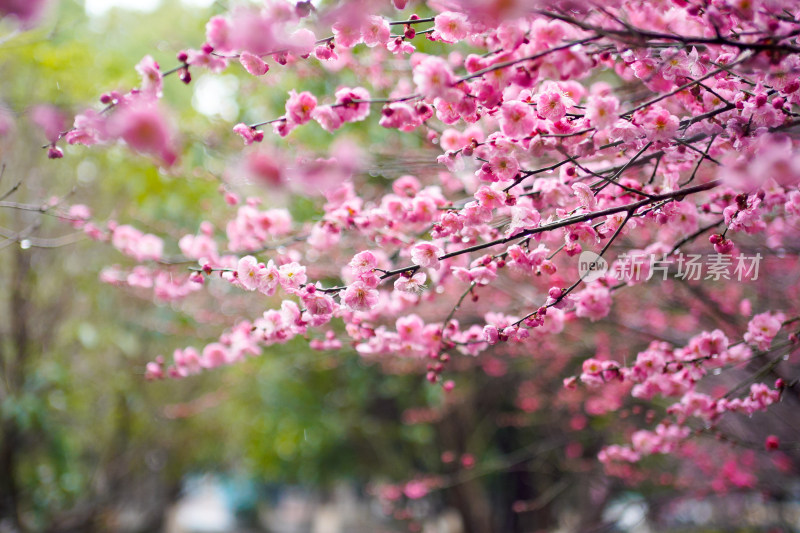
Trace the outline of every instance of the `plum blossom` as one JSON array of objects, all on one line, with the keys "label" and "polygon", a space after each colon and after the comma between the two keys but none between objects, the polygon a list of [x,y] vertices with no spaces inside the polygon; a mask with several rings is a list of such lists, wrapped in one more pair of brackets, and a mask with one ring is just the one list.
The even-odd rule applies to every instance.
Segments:
[{"label": "plum blossom", "polygon": [[171,166],[177,159],[177,153],[173,133],[160,109],[153,105],[138,102],[126,105],[113,114],[108,123],[108,130],[110,134],[123,140],[134,150],[159,157],[167,166]]},{"label": "plum blossom", "polygon": [[605,128],[613,124],[617,119],[617,113],[619,105],[618,99],[613,96],[593,96],[588,99],[586,117],[595,128]]},{"label": "plum blossom", "polygon": [[312,118],[312,114],[317,105],[317,100],[314,95],[307,91],[299,93],[292,89],[289,94],[290,96],[285,105],[286,116],[288,120],[295,124],[300,125],[307,123]]},{"label": "plum blossom", "polygon": [[247,51],[243,51],[239,56],[239,61],[248,73],[254,76],[261,76],[265,74],[269,71],[269,66],[258,56]]},{"label": "plum blossom", "polygon": [[470,31],[470,25],[465,14],[451,11],[446,11],[437,15],[434,20],[434,28],[443,42],[454,43],[465,39],[468,35]]},{"label": "plum blossom", "polygon": [[612,301],[609,289],[598,283],[592,283],[585,289],[576,295],[577,300],[575,312],[578,317],[587,317],[593,322],[605,317],[610,311]]},{"label": "plum blossom", "polygon": [[641,120],[641,125],[650,141],[666,141],[674,137],[677,132],[679,125],[679,120],[666,109],[655,104],[645,113]]},{"label": "plum blossom", "polygon": [[337,305],[331,296],[328,295],[321,291],[317,290],[315,286],[310,285],[306,288],[315,288],[312,290],[308,290],[301,294],[301,298],[306,309],[311,315],[324,316],[328,316],[332,314],[337,307]]},{"label": "plum blossom", "polygon": [[356,281],[348,286],[342,295],[342,302],[345,306],[354,311],[369,311],[377,305],[379,297],[377,290],[369,287],[361,281]]},{"label": "plum blossom", "polygon": [[191,49],[186,51],[187,56],[186,63],[189,65],[206,68],[213,73],[218,73],[223,71],[228,65],[228,61],[227,59],[203,50],[197,50]]},{"label": "plum blossom", "polygon": [[537,113],[542,117],[555,122],[566,115],[568,108],[574,105],[573,100],[565,94],[562,91],[556,84],[546,84],[541,93],[536,96],[535,99]]},{"label": "plum blossom", "polygon": [[380,16],[369,16],[362,24],[361,29],[362,41],[369,47],[373,47],[387,43],[389,41],[391,33],[389,22],[384,18]]},{"label": "plum blossom", "polygon": [[486,324],[483,329],[483,334],[484,338],[489,345],[493,345],[498,343],[499,339],[499,332],[496,326]]},{"label": "plum blossom", "polygon": [[339,128],[344,123],[339,113],[337,113],[335,109],[330,106],[317,106],[312,113],[312,118],[317,121],[322,128],[329,132],[332,132]]},{"label": "plum blossom", "polygon": [[340,20],[333,24],[332,29],[334,36],[334,40],[337,46],[341,46],[343,48],[351,48],[362,41],[361,28],[350,21]]},{"label": "plum blossom", "polygon": [[307,282],[306,267],[296,262],[293,262],[279,266],[279,277],[281,286],[288,291],[293,289],[297,289]]},{"label": "plum blossom", "polygon": [[69,209],[67,213],[67,219],[72,226],[77,229],[83,228],[91,217],[91,210],[85,204],[73,204]]},{"label": "plum blossom", "polygon": [[572,184],[572,188],[582,207],[590,210],[595,208],[597,204],[597,201],[591,188],[586,184],[582,182],[577,182]]},{"label": "plum blossom", "polygon": [[506,193],[495,190],[487,186],[481,186],[474,195],[475,198],[481,206],[489,209],[493,209],[505,206]]},{"label": "plum blossom", "polygon": [[453,88],[456,78],[447,62],[442,58],[435,56],[423,56],[415,65],[413,71],[413,80],[419,93],[429,97],[439,97],[448,99],[453,92]]},{"label": "plum blossom", "polygon": [[202,235],[185,235],[180,239],[178,244],[181,251],[184,255],[192,259],[213,258],[217,258],[218,254],[218,248],[216,242],[209,236],[204,234]]},{"label": "plum blossom", "polygon": [[132,226],[126,225],[121,225],[114,228],[111,239],[111,244],[121,252],[134,258],[139,261],[150,260],[161,260],[163,253],[163,240],[156,236],[151,234],[144,234]]},{"label": "plum blossom", "polygon": [[260,263],[252,256],[245,256],[239,260],[236,271],[239,284],[247,290],[252,291],[257,290],[262,293],[269,296],[275,293],[277,287],[279,282],[279,272],[271,261],[266,265]]},{"label": "plum blossom", "polygon": [[744,340],[748,343],[757,346],[759,350],[764,350],[768,349],[773,339],[781,328],[785,315],[782,313],[776,313],[766,312],[754,316],[752,320],[748,323],[748,329],[744,336]]},{"label": "plum blossom", "polygon": [[397,280],[394,281],[394,289],[401,291],[415,293],[422,292],[424,289],[427,276],[424,272],[418,271],[409,277],[404,275],[399,276]]},{"label": "plum blossom", "polygon": [[420,499],[424,497],[429,493],[428,488],[426,483],[422,481],[409,481],[403,489],[403,492],[407,498],[414,500],[415,499]]},{"label": "plum blossom", "polygon": [[442,249],[430,242],[422,242],[413,246],[411,250],[411,258],[413,263],[423,268],[431,268],[435,270],[438,269],[440,265],[439,256],[444,254]]},{"label": "plum blossom", "polygon": [[156,99],[161,98],[163,81],[161,72],[160,72],[158,63],[148,54],[136,65],[135,69],[142,77],[142,84],[140,88],[141,93],[150,98]]},{"label": "plum blossom", "polygon": [[219,52],[227,52],[233,50],[230,43],[231,37],[231,23],[229,18],[221,16],[214,16],[206,23],[206,42],[215,50]]},{"label": "plum blossom", "polygon": [[370,272],[377,267],[378,264],[376,256],[370,251],[362,251],[355,255],[348,265],[353,273],[357,276]]},{"label": "plum blossom", "polygon": [[509,137],[520,139],[524,138],[533,132],[536,122],[533,112],[530,105],[524,102],[512,100],[503,103],[501,109],[500,124],[502,132]]},{"label": "plum blossom", "polygon": [[233,127],[233,132],[241,136],[243,140],[245,145],[250,145],[255,142],[261,142],[263,139],[263,132],[255,129],[243,123],[240,123]]},{"label": "plum blossom", "polygon": [[342,122],[356,122],[364,120],[370,114],[370,106],[368,102],[370,98],[369,92],[365,89],[361,87],[351,88],[347,87],[343,87],[335,92],[337,106],[334,110]]}]

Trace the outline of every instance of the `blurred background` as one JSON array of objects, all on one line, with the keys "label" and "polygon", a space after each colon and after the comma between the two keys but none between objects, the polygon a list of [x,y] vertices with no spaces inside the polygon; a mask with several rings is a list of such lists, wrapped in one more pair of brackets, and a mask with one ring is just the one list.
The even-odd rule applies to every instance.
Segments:
[{"label": "blurred background", "polygon": [[[0,20],[0,318],[0,533],[27,531],[211,532],[248,531],[335,533],[418,531],[444,533],[506,531],[794,531],[800,524],[800,490],[793,457],[786,456],[780,472],[757,484],[730,481],[745,456],[734,454],[725,497],[676,485],[679,468],[665,458],[635,485],[606,475],[595,459],[600,447],[622,431],[615,403],[585,411],[579,398],[563,397],[559,380],[594,352],[594,343],[610,343],[607,333],[576,347],[573,357],[533,366],[518,359],[488,359],[462,369],[457,394],[445,400],[439,387],[428,387],[417,370],[369,364],[347,347],[339,352],[312,352],[301,338],[245,363],[179,381],[146,382],[145,363],[176,348],[208,342],[233,320],[241,301],[209,312],[200,299],[165,305],[97,281],[102,268],[125,260],[111,247],[89,241],[40,205],[86,203],[100,220],[114,219],[174,239],[224,207],[219,182],[241,142],[230,134],[231,124],[280,116],[286,93],[302,76],[287,70],[258,81],[233,69],[218,77],[195,72],[191,86],[167,79],[164,93],[186,148],[180,168],[167,171],[119,146],[100,149],[66,147],[64,160],[48,161],[41,116],[61,116],[65,127],[103,91],[138,85],[134,64],[151,53],[165,70],[177,64],[175,53],[203,42],[205,21],[228,6],[204,1],[64,1],[52,3],[37,27],[20,33],[11,21]],[[414,160],[421,139],[392,140],[394,154],[386,153],[388,133],[369,121],[349,128],[347,134],[373,154],[372,184],[377,188],[406,171],[433,173],[436,152]],[[312,218],[320,207],[309,200],[261,189],[267,204],[286,205],[299,220]],[[289,146],[325,146],[331,138],[317,127],[300,130],[288,140]],[[317,94],[331,94],[338,80],[321,76],[302,81]],[[643,347],[650,340],[632,335],[629,342]]]}]

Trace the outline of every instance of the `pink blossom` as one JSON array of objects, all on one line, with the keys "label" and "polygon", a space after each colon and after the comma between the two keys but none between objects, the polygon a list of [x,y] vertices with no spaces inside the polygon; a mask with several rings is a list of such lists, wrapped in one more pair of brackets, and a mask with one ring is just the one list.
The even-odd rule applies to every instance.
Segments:
[{"label": "pink blossom", "polygon": [[585,289],[577,294],[576,315],[580,317],[588,317],[593,322],[605,317],[610,311],[612,300],[608,289],[598,283],[592,283]]},{"label": "pink blossom", "polygon": [[146,288],[151,288],[153,285],[153,274],[152,269],[139,265],[134,267],[125,280],[131,287]]},{"label": "pink blossom", "polygon": [[312,114],[317,105],[317,100],[309,91],[304,91],[298,94],[294,89],[289,92],[290,96],[285,105],[286,116],[292,123],[300,125],[307,123],[312,118]]},{"label": "pink blossom", "polygon": [[162,257],[163,251],[163,242],[159,237],[149,234],[146,235],[129,225],[121,225],[114,228],[111,240],[112,245],[121,252],[134,258],[140,261],[145,260],[158,260]]},{"label": "pink blossom", "polygon": [[91,217],[91,211],[86,205],[80,204],[73,204],[68,210],[67,214],[70,223],[74,228],[79,229],[83,228]]},{"label": "pink blossom", "polygon": [[338,54],[336,54],[330,46],[325,44],[320,44],[314,49],[314,53],[315,57],[321,61],[332,61],[338,59]]},{"label": "pink blossom", "polygon": [[139,260],[151,259],[149,260],[160,260],[163,255],[163,239],[151,234],[146,234],[141,237],[134,253],[133,256]]},{"label": "pink blossom", "polygon": [[150,55],[146,55],[136,66],[136,70],[142,77],[142,83],[140,88],[141,94],[145,95],[149,98],[156,99],[161,98],[163,82],[161,73],[158,64]]},{"label": "pink blossom", "polygon": [[379,273],[373,270],[361,274],[358,278],[361,281],[366,285],[371,288],[377,288],[381,281]]},{"label": "pink blossom", "polygon": [[449,43],[454,43],[465,39],[469,33],[470,27],[466,16],[462,13],[450,11],[446,11],[437,15],[434,20],[434,28],[443,41]]},{"label": "pink blossom", "polygon": [[530,229],[538,226],[541,220],[541,214],[535,209],[531,207],[523,205],[518,205],[511,208],[511,219],[507,234],[512,235],[518,232],[519,230]]},{"label": "pink blossom", "polygon": [[233,132],[241,136],[243,139],[245,145],[249,145],[255,142],[261,142],[263,139],[263,132],[250,127],[244,123],[240,123],[233,127]]},{"label": "pink blossom", "polygon": [[280,283],[281,277],[281,273],[271,259],[264,268],[260,268],[258,275],[258,281],[257,290],[263,294],[270,296],[274,295]]},{"label": "pink blossom", "polygon": [[273,17],[265,10],[259,10],[248,7],[241,6],[234,9],[231,17],[230,28],[228,32],[228,44],[233,50],[246,51],[256,55],[266,54],[282,48],[286,44],[284,27],[282,21]]},{"label": "pink blossom", "polygon": [[237,278],[242,287],[248,290],[253,291],[259,286],[259,276],[260,266],[256,258],[252,256],[245,256],[240,259],[237,266]]},{"label": "pink blossom", "polygon": [[426,273],[418,271],[409,277],[402,275],[398,277],[394,283],[395,290],[414,293],[423,292],[427,278]]},{"label": "pink blossom", "polygon": [[344,48],[351,48],[362,41],[361,29],[358,26],[353,24],[349,21],[340,20],[333,24],[332,28],[335,44]]},{"label": "pink blossom", "polygon": [[484,338],[489,345],[497,344],[499,340],[499,332],[497,327],[492,325],[485,325],[483,329],[483,334]]},{"label": "pink blossom", "polygon": [[503,22],[497,29],[497,38],[502,46],[506,50],[512,50],[523,44],[528,32],[527,24],[526,24],[521,20],[511,19]]},{"label": "pink blossom", "polygon": [[296,262],[292,262],[279,267],[280,277],[280,283],[284,290],[288,290],[297,289],[307,281],[306,271],[306,267]]},{"label": "pink blossom", "polygon": [[370,98],[369,92],[365,89],[361,87],[352,88],[344,87],[336,91],[336,103],[339,104],[334,110],[339,116],[342,122],[356,122],[364,120],[370,114],[370,105],[368,101]]},{"label": "pink blossom", "polygon": [[479,188],[474,195],[475,198],[481,206],[490,209],[499,208],[505,206],[506,193],[496,190],[484,185]]},{"label": "pink blossom", "polygon": [[555,122],[566,115],[568,107],[573,105],[572,100],[561,92],[561,90],[555,87],[551,87],[535,97],[537,113],[543,118],[551,120]]},{"label": "pink blossom", "polygon": [[413,246],[411,250],[411,258],[413,263],[423,268],[431,268],[435,270],[440,267],[439,256],[444,254],[442,249],[435,245],[429,242],[422,242]]},{"label": "pink blossom", "polygon": [[421,185],[419,181],[416,177],[409,175],[404,175],[395,180],[392,184],[392,189],[395,194],[408,197],[413,197],[421,190]]},{"label": "pink blossom", "polygon": [[53,142],[57,140],[64,129],[65,121],[63,112],[54,106],[48,105],[36,105],[31,111],[31,118],[43,131],[48,141]]},{"label": "pink blossom", "polygon": [[356,281],[348,286],[342,295],[342,302],[345,306],[354,311],[366,311],[370,310],[376,306],[379,298],[378,291],[369,287],[360,281]]},{"label": "pink blossom", "polygon": [[250,205],[244,205],[238,208],[236,217],[227,224],[226,233],[230,243],[229,247],[233,251],[255,250],[261,248],[270,238],[284,236],[291,230],[292,216],[284,209],[273,209],[265,211],[261,211]]},{"label": "pink blossom", "polygon": [[729,340],[721,330],[717,329],[711,332],[703,332],[698,336],[693,338],[689,344],[688,349],[695,351],[700,357],[709,357],[722,354],[728,348]]},{"label": "pink blossom", "polygon": [[662,66],[660,73],[665,80],[678,81],[692,74],[689,69],[689,61],[687,53],[683,50],[678,50],[674,48],[665,48],[660,53]]},{"label": "pink blossom", "polygon": [[89,146],[106,140],[107,136],[105,118],[92,110],[87,110],[85,113],[76,115],[73,125],[73,129],[65,134],[65,138],[69,144],[81,144]]},{"label": "pink blossom", "polygon": [[168,166],[172,165],[177,160],[177,153],[172,132],[161,110],[154,106],[136,103],[124,106],[112,115],[108,127],[109,133],[124,140],[134,150],[159,157]]},{"label": "pink blossom", "polygon": [[469,280],[479,286],[483,286],[488,285],[497,278],[497,268],[496,263],[492,262],[487,265],[476,265],[469,269]]},{"label": "pink blossom", "polygon": [[428,97],[441,97],[446,99],[453,93],[453,87],[456,78],[447,62],[442,58],[435,56],[423,56],[414,67],[413,72],[413,80],[419,93]]},{"label": "pink blossom", "polygon": [[205,368],[214,368],[225,365],[229,363],[229,353],[225,346],[219,343],[211,343],[204,347],[201,359],[201,365]]},{"label": "pink blossom", "polygon": [[303,304],[311,315],[331,315],[337,306],[332,297],[318,290],[302,292],[301,297]]},{"label": "pink blossom", "polygon": [[283,44],[283,46],[294,54],[299,55],[304,57],[310,54],[314,50],[317,38],[314,33],[308,28],[299,28],[290,34]]},{"label": "pink blossom", "polygon": [[357,276],[370,272],[377,267],[377,259],[373,253],[369,251],[362,251],[355,255],[348,265],[353,273]]},{"label": "pink blossom", "polygon": [[679,119],[660,106],[655,105],[649,109],[642,119],[641,124],[649,140],[656,141],[663,141],[670,140],[677,132],[679,125]]},{"label": "pink blossom", "polygon": [[381,111],[381,117],[378,124],[382,127],[398,129],[402,131],[413,131],[418,125],[413,108],[407,103],[401,102],[399,103],[391,103],[385,106]]},{"label": "pink blossom", "polygon": [[591,210],[595,208],[597,204],[597,201],[591,188],[586,184],[582,182],[572,183],[572,188],[582,207]]},{"label": "pink blossom", "polygon": [[781,328],[785,316],[781,313],[776,313],[766,312],[754,316],[748,324],[748,329],[744,336],[744,340],[748,343],[757,346],[759,350],[764,350],[768,349],[773,339]]},{"label": "pink blossom", "polygon": [[619,106],[619,102],[617,98],[612,96],[593,96],[589,98],[587,105],[586,116],[594,127],[599,128],[605,128],[613,124],[617,119],[617,113]]},{"label": "pink blossom", "polygon": [[145,379],[150,380],[163,379],[165,376],[164,370],[162,365],[157,362],[147,362],[145,370]]},{"label": "pink blossom", "polygon": [[330,106],[317,106],[312,113],[312,118],[318,122],[322,128],[329,132],[332,132],[339,128],[344,123],[339,113]]},{"label": "pink blossom", "polygon": [[396,329],[400,339],[405,342],[417,342],[422,341],[423,330],[425,325],[422,319],[417,314],[412,314],[398,318],[396,322]]},{"label": "pink blossom", "polygon": [[50,146],[48,149],[48,158],[51,159],[58,159],[63,158],[63,151],[60,147],[54,146]]},{"label": "pink blossom", "polygon": [[191,49],[186,52],[188,56],[186,63],[189,65],[206,68],[213,73],[218,73],[223,71],[228,65],[228,59],[210,53],[203,50],[195,50]]},{"label": "pink blossom", "polygon": [[598,455],[598,460],[603,463],[608,463],[620,461],[629,462],[637,462],[641,460],[641,455],[634,451],[629,446],[610,445],[601,450]]},{"label": "pink blossom", "polygon": [[532,134],[537,123],[530,105],[524,102],[513,100],[502,103],[501,112],[500,125],[504,134],[510,137],[518,139],[522,139]]},{"label": "pink blossom", "polygon": [[210,236],[204,235],[184,235],[178,242],[179,247],[184,255],[193,259],[212,259],[218,257],[218,251],[216,242]]},{"label": "pink blossom", "polygon": [[428,494],[428,490],[427,486],[424,482],[420,481],[410,481],[406,483],[403,492],[407,498],[412,499],[420,499],[424,497]]},{"label": "pink blossom", "polygon": [[764,135],[750,145],[743,154],[733,150],[723,161],[724,165],[720,173],[721,177],[727,185],[744,192],[751,192],[765,184],[769,179],[773,179],[780,185],[784,187],[795,187],[800,181],[800,156],[793,147],[791,140],[787,137],[776,135]]},{"label": "pink blossom", "polygon": [[769,451],[777,450],[780,446],[780,441],[778,437],[774,435],[768,435],[765,440],[765,449]]},{"label": "pink blossom", "polygon": [[191,347],[189,347],[183,350],[177,349],[173,352],[173,358],[176,369],[180,377],[185,377],[189,375],[197,374],[202,371],[202,364],[200,355],[197,350]]},{"label": "pink blossom", "polygon": [[258,56],[247,51],[242,51],[239,56],[239,61],[248,73],[254,76],[261,76],[265,74],[269,71],[269,66]]},{"label": "pink blossom", "polygon": [[370,16],[361,24],[361,33],[363,41],[368,47],[373,47],[385,44],[390,38],[391,32],[389,22],[384,18],[380,16]]},{"label": "pink blossom", "polygon": [[441,147],[446,151],[453,151],[461,148],[466,144],[463,136],[461,132],[452,128],[448,128],[443,131],[439,141]]},{"label": "pink blossom", "polygon": [[465,225],[472,226],[489,223],[493,218],[493,214],[492,210],[481,205],[475,201],[473,202],[468,202],[464,207],[462,211],[463,217],[463,221]]},{"label": "pink blossom", "polygon": [[206,25],[206,42],[219,52],[227,52],[233,50],[230,44],[231,34],[231,24],[228,18],[220,16],[215,16],[210,19]]},{"label": "pink blossom", "polygon": [[414,53],[416,49],[412,43],[399,37],[389,41],[386,46],[387,50],[388,50],[394,54],[410,54]]}]

